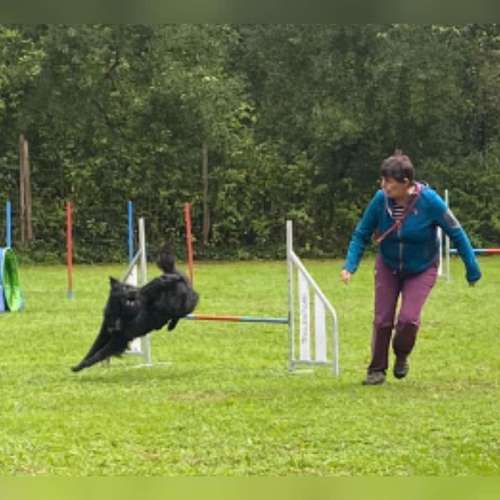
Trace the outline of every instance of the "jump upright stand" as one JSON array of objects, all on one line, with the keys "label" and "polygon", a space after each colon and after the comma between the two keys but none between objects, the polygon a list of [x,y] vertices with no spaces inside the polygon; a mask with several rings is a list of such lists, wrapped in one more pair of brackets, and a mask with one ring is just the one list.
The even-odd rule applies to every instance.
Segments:
[{"label": "jump upright stand", "polygon": [[[288,293],[288,304],[289,310],[288,319],[289,361],[290,372],[303,365],[329,365],[336,376],[340,375],[338,321],[336,311],[293,250],[293,230],[291,221],[287,221],[286,225],[287,239]],[[298,309],[299,316],[298,321],[299,336],[297,339],[295,310]],[[314,307],[314,315],[310,314],[312,303]],[[295,279],[297,279],[297,298],[295,290]]]},{"label": "jump upright stand", "polygon": [[[131,260],[128,268],[122,278],[123,282],[136,286],[143,286],[147,281],[147,261],[146,254],[145,231],[145,225],[144,218],[140,217],[138,222],[139,238],[139,248]],[[145,336],[141,337],[135,339],[129,343],[129,348],[124,354],[142,356],[144,360],[144,365],[152,367],[151,340],[150,333]]]},{"label": "jump upright stand", "polygon": [[[288,324],[288,363],[290,372],[305,366],[325,365],[331,366],[333,373],[338,376],[340,372],[339,361],[339,346],[338,323],[336,312],[317,284],[293,250],[293,242],[292,221],[286,221],[286,247],[288,275],[288,313],[286,317],[245,316],[202,314],[191,314],[185,317],[190,320],[202,320],[278,324]],[[296,278],[298,293],[296,297],[295,282]],[[314,314],[310,313],[314,305]]]}]

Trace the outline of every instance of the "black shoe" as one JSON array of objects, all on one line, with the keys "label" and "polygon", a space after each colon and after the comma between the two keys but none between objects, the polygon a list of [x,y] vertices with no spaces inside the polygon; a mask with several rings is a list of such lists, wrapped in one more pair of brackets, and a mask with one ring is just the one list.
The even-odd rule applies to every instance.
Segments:
[{"label": "black shoe", "polygon": [[406,377],[408,373],[409,369],[409,365],[406,359],[406,358],[399,359],[397,357],[394,365],[393,372],[394,377],[398,379],[401,379]]},{"label": "black shoe", "polygon": [[361,383],[364,385],[379,385],[384,383],[385,381],[385,373],[380,371],[376,371],[367,374],[366,379]]}]

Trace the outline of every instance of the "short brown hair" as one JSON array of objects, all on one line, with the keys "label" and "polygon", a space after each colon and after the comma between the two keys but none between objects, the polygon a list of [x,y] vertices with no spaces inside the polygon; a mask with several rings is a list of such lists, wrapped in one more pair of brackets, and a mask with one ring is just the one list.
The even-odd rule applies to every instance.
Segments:
[{"label": "short brown hair", "polygon": [[411,184],[414,181],[415,171],[412,163],[409,157],[403,154],[402,150],[396,149],[393,154],[393,155],[387,158],[382,162],[381,169],[381,176],[385,178],[392,178],[399,182],[403,183],[407,178]]}]

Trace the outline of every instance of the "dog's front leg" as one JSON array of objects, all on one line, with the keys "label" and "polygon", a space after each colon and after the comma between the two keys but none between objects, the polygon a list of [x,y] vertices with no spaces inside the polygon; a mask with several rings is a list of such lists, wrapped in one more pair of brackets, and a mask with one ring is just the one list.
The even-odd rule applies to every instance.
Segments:
[{"label": "dog's front leg", "polygon": [[177,325],[178,321],[179,323],[180,318],[174,318],[173,320],[172,318],[168,324],[168,328],[167,326],[168,331],[170,331],[174,330]]}]

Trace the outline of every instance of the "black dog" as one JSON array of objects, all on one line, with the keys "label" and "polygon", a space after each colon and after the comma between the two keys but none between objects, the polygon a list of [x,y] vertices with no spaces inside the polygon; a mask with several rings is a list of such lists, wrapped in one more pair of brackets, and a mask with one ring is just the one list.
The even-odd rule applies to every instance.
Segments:
[{"label": "black dog", "polygon": [[175,259],[167,247],[161,249],[157,264],[164,273],[140,288],[120,282],[114,278],[110,278],[111,291],[104,312],[104,318],[99,333],[89,351],[80,363],[71,369],[76,372],[88,367],[109,357],[123,353],[131,340],[145,335],[153,330],[158,330],[168,323],[168,330],[173,330],[180,319],[193,311],[197,304],[199,296],[193,289],[185,276],[175,269]]}]

